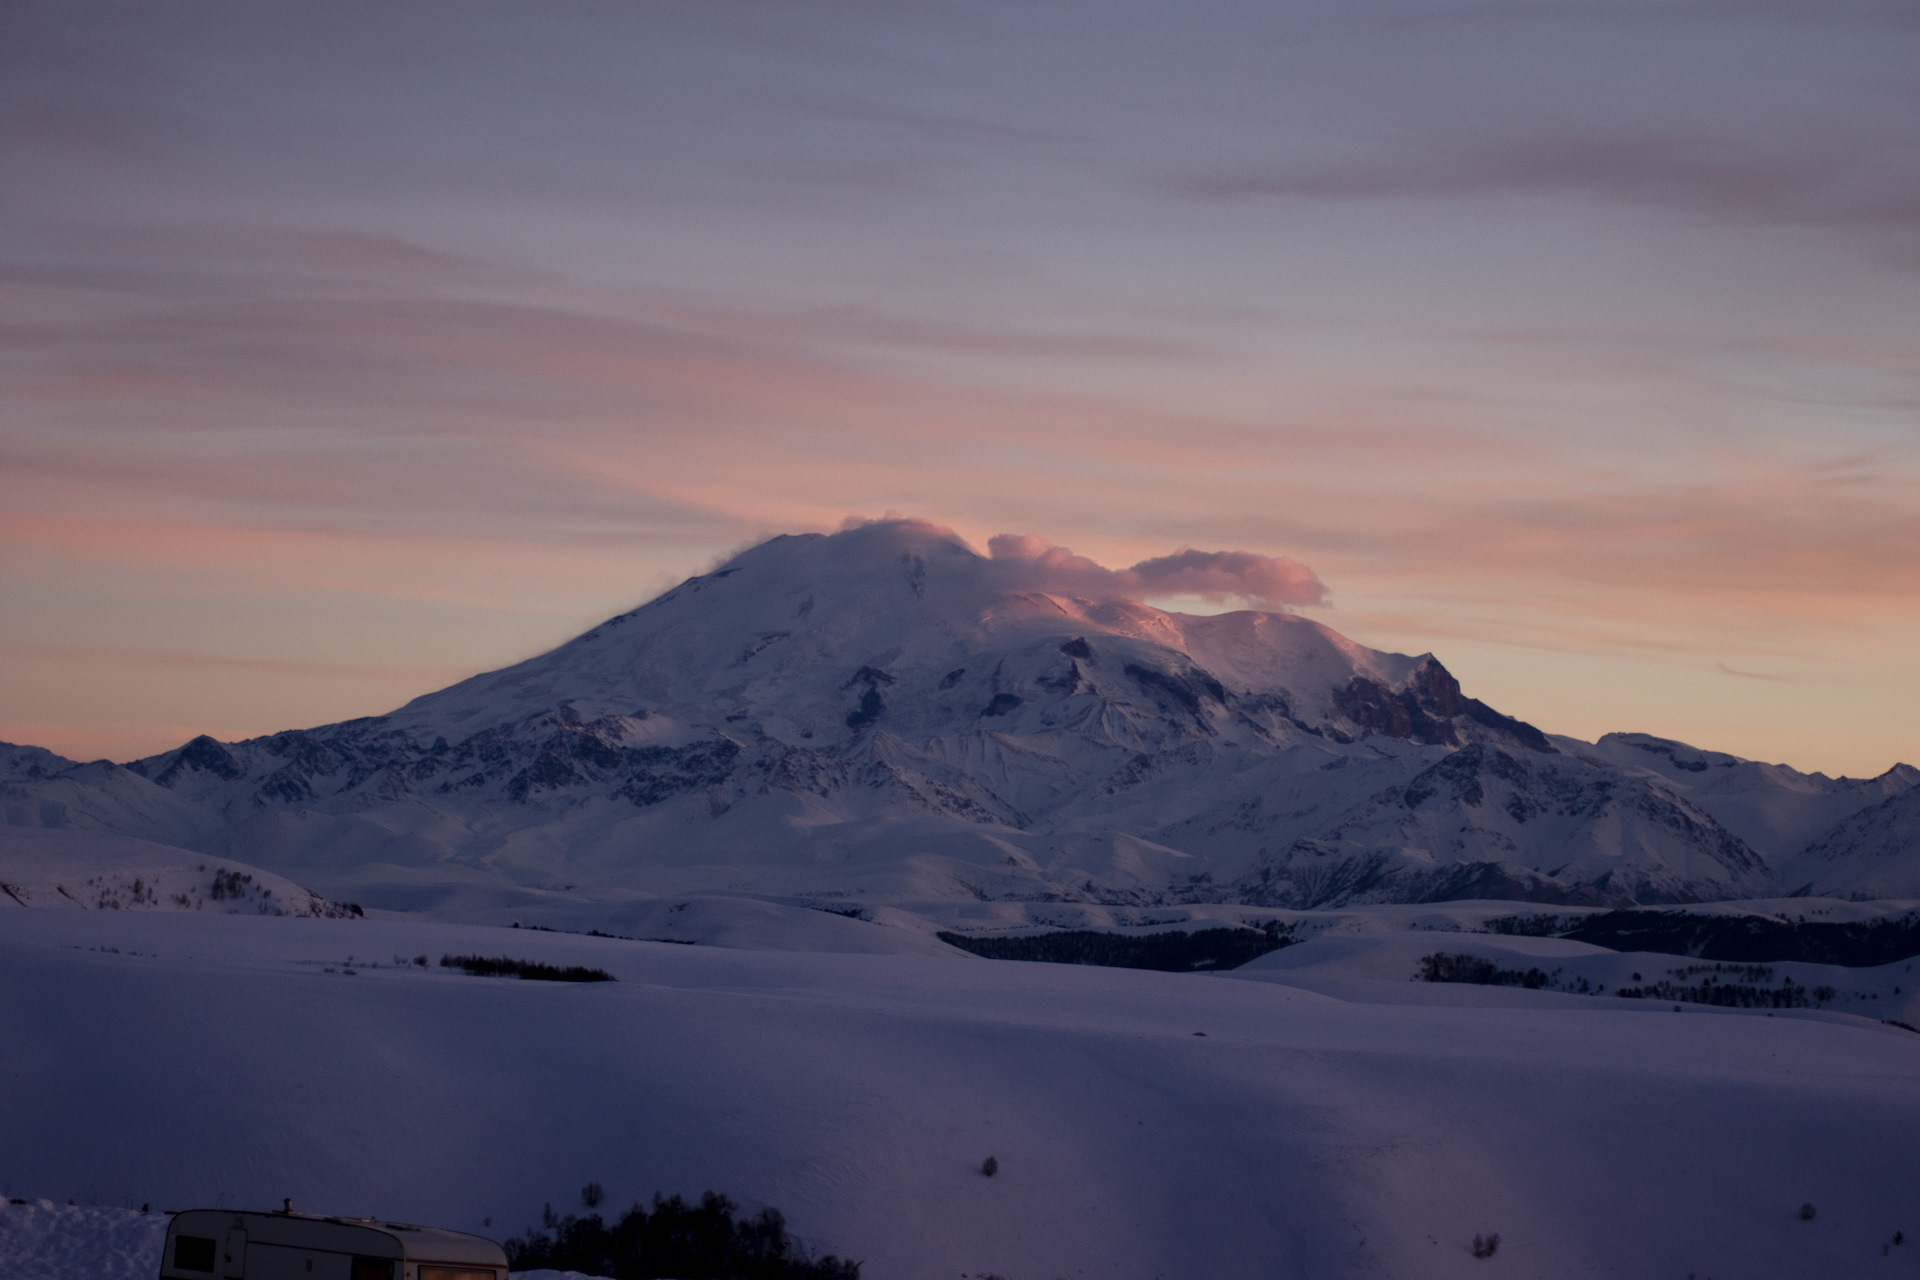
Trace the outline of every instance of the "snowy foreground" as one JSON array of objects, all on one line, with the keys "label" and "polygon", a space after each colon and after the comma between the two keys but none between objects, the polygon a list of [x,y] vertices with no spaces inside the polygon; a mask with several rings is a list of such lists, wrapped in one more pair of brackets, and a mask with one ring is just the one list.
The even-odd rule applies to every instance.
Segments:
[{"label": "snowy foreground", "polygon": [[[1623,1276],[1801,1277],[1920,1274],[1920,1035],[1836,1011],[1731,1012],[1554,992],[1413,984],[1405,971],[1427,947],[1615,969],[1656,963],[1551,941],[1450,934],[1325,937],[1227,975],[1177,975],[936,956],[733,950],[399,920],[340,920],[125,911],[16,911],[0,916],[0,1189],[23,1200],[0,1215],[0,1274],[12,1280],[150,1275],[166,1207],[277,1206],[423,1222],[505,1238],[598,1180],[613,1210],[656,1192],[717,1191],[784,1210],[794,1231],[819,1249],[865,1260],[867,1277]],[[619,982],[581,985],[470,977],[412,959],[475,951],[609,969]],[[1499,1251],[1476,1259],[1470,1242],[1495,1232]]]}]

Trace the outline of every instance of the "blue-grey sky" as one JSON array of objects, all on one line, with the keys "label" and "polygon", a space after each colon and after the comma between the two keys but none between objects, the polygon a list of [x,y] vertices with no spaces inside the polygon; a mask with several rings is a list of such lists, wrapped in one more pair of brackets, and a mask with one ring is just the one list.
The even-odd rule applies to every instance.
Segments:
[{"label": "blue-grey sky", "polygon": [[1556,732],[1640,729],[1809,768],[1870,773],[1920,755],[1920,674],[1920,9],[1909,3],[774,4],[64,3],[0,7],[0,737],[118,758],[205,730],[228,737],[384,710],[434,685],[552,644],[760,535],[900,510],[986,538],[1030,534],[1117,567],[1187,547],[1293,557],[1329,589],[1309,612],[1366,644],[1439,654],[1478,696]]}]

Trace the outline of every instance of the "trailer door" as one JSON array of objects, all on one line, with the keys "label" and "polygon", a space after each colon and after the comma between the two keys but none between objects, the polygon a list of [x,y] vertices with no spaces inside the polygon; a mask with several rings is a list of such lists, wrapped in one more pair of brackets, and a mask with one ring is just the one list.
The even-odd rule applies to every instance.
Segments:
[{"label": "trailer door", "polygon": [[247,1237],[244,1229],[235,1229],[227,1232],[224,1243],[222,1276],[230,1278],[244,1277]]}]

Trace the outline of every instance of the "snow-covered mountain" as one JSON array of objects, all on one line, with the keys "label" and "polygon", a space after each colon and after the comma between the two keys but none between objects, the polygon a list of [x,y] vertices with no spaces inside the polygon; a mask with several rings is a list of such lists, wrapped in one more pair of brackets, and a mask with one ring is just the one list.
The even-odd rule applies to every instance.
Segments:
[{"label": "snow-covered mountain", "polygon": [[[1805,774],[1784,765],[1759,763],[1642,733],[1605,734],[1596,745],[1557,739],[1564,749],[1634,772],[1650,773],[1682,793],[1779,870],[1803,849],[1855,813],[1913,789],[1920,781],[1920,769],[1900,763],[1874,779],[1830,778],[1822,774]],[[1783,886],[1796,891],[1804,887],[1803,881]],[[1918,853],[1920,844],[1909,844]]]},{"label": "snow-covered mountain", "polygon": [[[1438,660],[1369,650],[1304,617],[1274,611],[1182,616],[1098,590],[1061,591],[1100,579],[1027,554],[980,556],[948,531],[917,521],[884,521],[835,534],[777,537],[546,654],[427,695],[388,715],[227,744],[205,737],[129,766],[76,765],[29,751],[8,763],[0,798],[8,823],[92,828],[160,839],[274,869],[337,897],[401,909],[532,899],[544,894],[732,892],[873,902],[1006,899],[1118,902],[1233,901],[1279,906],[1488,897],[1599,904],[1753,897],[1780,889],[1776,870],[1831,826],[1920,782],[1905,765],[1871,782],[1799,774],[1629,734],[1590,744],[1550,737],[1467,696]],[[1920,859],[1910,842],[1884,857]]]},{"label": "snow-covered mountain", "polygon": [[1878,898],[1920,898],[1920,789],[1909,788],[1846,818],[1808,846],[1782,868],[1782,882],[1796,886],[1795,892]]}]

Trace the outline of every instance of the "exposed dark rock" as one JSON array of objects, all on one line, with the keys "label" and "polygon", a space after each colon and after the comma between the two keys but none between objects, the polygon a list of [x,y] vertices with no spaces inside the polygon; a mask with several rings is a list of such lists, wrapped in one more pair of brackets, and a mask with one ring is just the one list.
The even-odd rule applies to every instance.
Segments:
[{"label": "exposed dark rock", "polygon": [[270,776],[255,793],[254,804],[263,807],[271,803],[298,804],[315,799],[315,792],[307,779],[292,769],[283,769]]},{"label": "exposed dark rock", "polygon": [[192,770],[208,773],[227,781],[241,776],[246,770],[221,743],[204,733],[179,748],[165,770],[152,779],[159,785],[172,787],[185,771]]},{"label": "exposed dark rock", "polygon": [[745,646],[736,661],[736,665],[744,664],[772,645],[790,637],[791,632],[783,630],[760,634],[751,642]]},{"label": "exposed dark rock", "polygon": [[1227,692],[1217,679],[1203,669],[1194,666],[1184,673],[1169,672],[1131,663],[1124,666],[1123,671],[1141,690],[1160,703],[1163,710],[1170,710],[1169,701],[1198,720],[1203,703],[1210,701],[1217,706],[1224,706],[1228,700]]},{"label": "exposed dark rock", "polygon": [[1535,781],[1522,764],[1507,753],[1476,742],[1449,755],[1414,778],[1403,792],[1402,803],[1408,810],[1417,809],[1444,791],[1454,801],[1474,808],[1485,801],[1484,778],[1494,778],[1520,788],[1528,787]]},{"label": "exposed dark rock", "polygon": [[559,790],[585,780],[564,752],[549,746],[531,763],[520,771],[508,784],[508,796],[515,801],[524,804],[535,791]]},{"label": "exposed dark rock", "polygon": [[685,793],[722,784],[727,781],[741,752],[739,745],[726,738],[678,749],[655,747],[636,749],[628,753],[628,764],[635,769],[614,794],[642,807],[658,803]]},{"label": "exposed dark rock", "polygon": [[1438,662],[1429,658],[1409,679],[1407,686],[1397,691],[1359,674],[1333,693],[1338,712],[1366,732],[1432,745],[1459,746],[1464,741],[1456,721],[1460,719],[1503,733],[1533,751],[1551,755],[1555,750],[1541,730],[1498,712],[1478,700],[1465,698],[1456,679]]},{"label": "exposed dark rock", "polygon": [[1058,677],[1047,679],[1041,679],[1038,683],[1044,687],[1055,689],[1070,694],[1088,691],[1091,687],[1081,670],[1077,661],[1069,662],[1069,667],[1066,673]]},{"label": "exposed dark rock", "polygon": [[863,683],[867,686],[857,707],[846,716],[846,723],[849,728],[857,731],[875,722],[885,711],[885,703],[879,691],[881,686],[894,684],[894,677],[884,670],[870,666],[861,666],[841,689],[846,690]]},{"label": "exposed dark rock", "polygon": [[846,723],[849,728],[858,730],[876,721],[884,711],[884,701],[877,688],[870,686],[865,691],[858,706],[846,716]]}]

